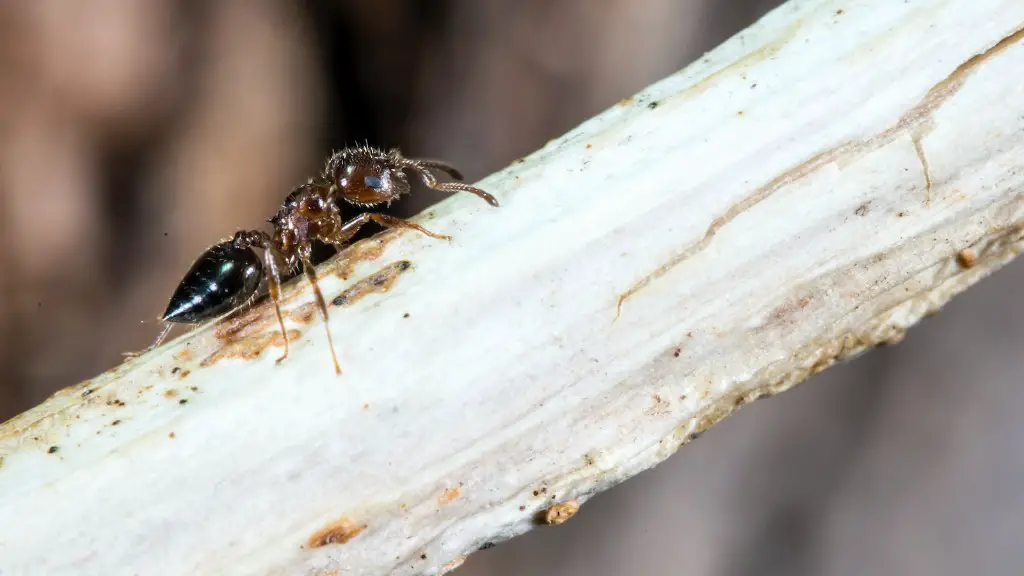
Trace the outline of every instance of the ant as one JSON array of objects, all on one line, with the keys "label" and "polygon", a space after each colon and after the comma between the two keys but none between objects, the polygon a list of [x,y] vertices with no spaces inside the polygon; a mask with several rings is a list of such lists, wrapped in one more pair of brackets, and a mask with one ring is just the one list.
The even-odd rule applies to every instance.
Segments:
[{"label": "ant", "polygon": [[[258,230],[240,230],[232,238],[211,246],[198,258],[180,282],[160,320],[165,325],[156,340],[143,353],[158,347],[174,323],[197,324],[205,322],[253,301],[262,280],[266,279],[284,341],[284,352],[277,363],[288,357],[288,339],[280,308],[282,266],[288,272],[295,272],[300,266],[313,287],[318,307],[325,322],[327,337],[336,373],[341,373],[327,321],[328,309],[320,289],[312,257],[313,240],[340,248],[351,240],[362,226],[372,221],[386,228],[412,229],[436,239],[451,240],[449,236],[436,234],[415,223],[380,213],[366,212],[346,221],[342,216],[338,199],[363,208],[387,204],[410,191],[409,174],[419,177],[427,187],[444,192],[470,192],[497,208],[499,202],[487,192],[461,182],[463,174],[443,161],[405,158],[396,148],[387,152],[366,146],[344,149],[331,155],[322,174],[295,188],[287,197],[275,216],[267,220],[273,225],[273,234]],[[430,169],[444,172],[457,182],[438,182]]]}]

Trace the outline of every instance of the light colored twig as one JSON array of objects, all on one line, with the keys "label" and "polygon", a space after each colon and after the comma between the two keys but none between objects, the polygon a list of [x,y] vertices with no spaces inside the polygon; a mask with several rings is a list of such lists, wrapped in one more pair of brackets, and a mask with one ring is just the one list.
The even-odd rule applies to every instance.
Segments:
[{"label": "light colored twig", "polygon": [[411,233],[385,234],[360,244],[320,270],[326,295],[344,295],[330,322],[345,374],[335,376],[310,291],[301,279],[285,290],[292,356],[277,366],[280,338],[268,304],[186,337],[65,391],[0,427],[0,574],[437,574],[480,547],[519,534],[544,521],[565,522],[592,495],[654,465],[745,402],[786,389],[836,361],[876,345],[898,341],[908,327],[1016,255],[1024,242],[1024,4],[1016,0],[842,1],[794,0],[679,73],[626,100],[480,184],[503,202],[497,210],[470,196],[453,198],[420,217],[432,230],[455,237],[451,245]]}]

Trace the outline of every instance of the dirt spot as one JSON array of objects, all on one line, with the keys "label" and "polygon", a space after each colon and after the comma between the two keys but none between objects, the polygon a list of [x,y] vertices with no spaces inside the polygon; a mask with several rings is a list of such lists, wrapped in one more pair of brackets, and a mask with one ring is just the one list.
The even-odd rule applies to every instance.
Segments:
[{"label": "dirt spot", "polygon": [[441,494],[438,498],[438,504],[445,505],[450,503],[459,497],[461,491],[459,487],[452,488],[447,488],[443,490]]},{"label": "dirt spot", "polygon": [[411,263],[405,259],[386,266],[377,272],[359,281],[332,300],[332,304],[338,306],[350,306],[370,294],[387,292],[399,276],[412,267]]},{"label": "dirt spot", "polygon": [[[200,367],[208,367],[225,358],[239,358],[245,360],[254,360],[260,357],[267,348],[272,346],[283,347],[284,343],[284,338],[279,330],[274,330],[270,333],[262,333],[257,336],[250,336],[226,342],[220,349],[203,359],[200,363]],[[294,341],[301,337],[302,332],[296,329],[288,330],[288,341]]]},{"label": "dirt spot", "polygon": [[331,544],[344,544],[360,534],[367,526],[364,524],[359,524],[348,518],[343,518],[328,525],[310,536],[307,542],[308,547],[312,548],[316,548]]},{"label": "dirt spot", "polygon": [[175,354],[175,357],[184,362],[185,362],[193,358],[193,353],[191,349],[187,346]]},{"label": "dirt spot", "polygon": [[973,248],[968,248],[961,251],[957,254],[957,261],[960,266],[964,268],[971,268],[975,266],[977,262],[978,256],[977,252]]},{"label": "dirt spot", "polygon": [[170,439],[174,439],[176,436],[177,435],[173,432],[170,432],[168,435],[168,436]]},{"label": "dirt spot", "polygon": [[268,306],[248,307],[234,315],[228,317],[219,324],[214,334],[219,341],[227,343],[262,332],[273,319],[273,313]]},{"label": "dirt spot", "polygon": [[794,300],[790,300],[784,303],[773,310],[769,316],[768,326],[775,325],[787,325],[793,323],[797,314],[808,306],[813,302],[813,296],[808,294],[800,297]]},{"label": "dirt spot", "polygon": [[165,398],[171,399],[177,396],[179,394],[178,393],[177,389],[167,389],[163,394]]},{"label": "dirt spot", "polygon": [[653,405],[644,412],[648,416],[660,416],[669,413],[671,410],[671,403],[660,395],[658,394],[653,394],[652,397],[653,401]]},{"label": "dirt spot", "polygon": [[543,514],[543,520],[545,524],[552,525],[560,525],[572,518],[579,511],[579,504],[577,500],[573,499],[555,505],[546,510]]},{"label": "dirt spot", "polygon": [[58,452],[59,451],[59,447],[55,445],[54,446],[50,446],[47,451],[48,454],[53,454]]},{"label": "dirt spot", "polygon": [[651,102],[647,104],[648,109],[655,109],[659,106],[659,102],[656,100]]},{"label": "dirt spot", "polygon": [[855,215],[863,217],[869,213],[870,209],[870,202],[866,202],[858,207],[855,211]]},{"label": "dirt spot", "polygon": [[179,376],[180,380],[188,377],[191,373],[191,371],[187,369],[180,371]]},{"label": "dirt spot", "polygon": [[314,301],[302,305],[296,308],[289,313],[289,317],[296,322],[302,324],[310,324],[317,312],[317,303]]}]

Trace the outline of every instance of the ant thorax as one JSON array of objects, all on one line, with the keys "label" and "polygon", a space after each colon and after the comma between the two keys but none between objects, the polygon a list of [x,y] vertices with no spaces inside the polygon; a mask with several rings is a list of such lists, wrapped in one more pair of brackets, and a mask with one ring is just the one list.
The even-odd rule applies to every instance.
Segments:
[{"label": "ant thorax", "polygon": [[291,267],[298,260],[309,257],[314,240],[330,244],[336,237],[342,224],[342,218],[339,208],[328,195],[328,188],[311,182],[297,188],[288,196],[276,215],[268,221],[274,226],[273,243],[276,250]]}]

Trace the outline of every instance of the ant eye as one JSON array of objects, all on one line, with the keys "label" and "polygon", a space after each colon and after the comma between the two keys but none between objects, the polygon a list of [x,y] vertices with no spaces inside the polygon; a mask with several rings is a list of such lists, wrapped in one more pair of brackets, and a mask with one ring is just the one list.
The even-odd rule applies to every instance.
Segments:
[{"label": "ant eye", "polygon": [[364,180],[365,184],[370,188],[378,190],[384,187],[383,180],[379,177],[370,175],[365,177]]}]

